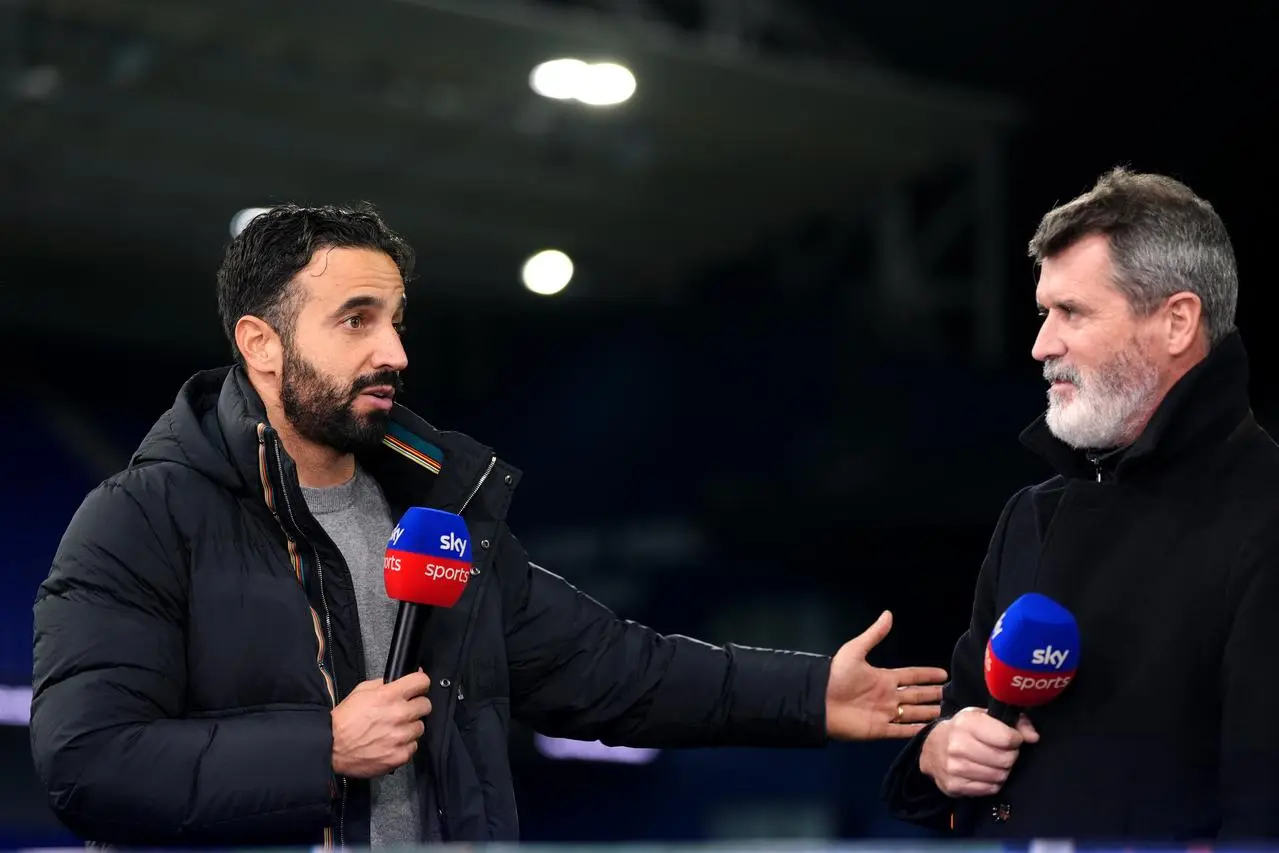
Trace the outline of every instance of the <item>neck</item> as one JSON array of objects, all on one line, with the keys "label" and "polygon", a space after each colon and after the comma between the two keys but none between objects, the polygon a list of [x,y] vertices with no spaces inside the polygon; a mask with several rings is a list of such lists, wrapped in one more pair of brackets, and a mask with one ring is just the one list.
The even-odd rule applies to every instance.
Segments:
[{"label": "neck", "polygon": [[1206,344],[1197,344],[1192,349],[1185,352],[1171,362],[1165,370],[1160,371],[1160,378],[1149,398],[1131,417],[1124,432],[1120,446],[1125,447],[1132,444],[1144,433],[1155,413],[1173,387],[1202,360],[1206,357],[1208,350]]},{"label": "neck", "polygon": [[355,460],[353,454],[338,451],[328,446],[315,443],[300,435],[285,416],[282,407],[273,394],[269,396],[260,388],[258,392],[266,409],[268,421],[278,434],[281,442],[296,466],[299,483],[303,486],[314,488],[323,488],[343,484],[351,479],[355,472]]},{"label": "neck", "polygon": [[355,474],[355,460],[352,454],[339,452],[330,447],[319,445],[301,437],[283,417],[278,417],[268,409],[268,418],[276,429],[287,453],[294,460],[300,485],[313,488],[322,488],[340,485],[349,481]]}]

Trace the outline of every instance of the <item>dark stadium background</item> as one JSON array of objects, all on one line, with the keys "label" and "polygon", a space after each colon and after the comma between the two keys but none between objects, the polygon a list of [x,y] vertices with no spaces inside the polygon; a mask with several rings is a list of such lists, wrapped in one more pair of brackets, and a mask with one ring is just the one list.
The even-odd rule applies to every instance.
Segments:
[{"label": "dark stadium background", "polygon": [[[888,607],[898,620],[877,661],[946,665],[996,513],[1011,491],[1047,470],[1017,444],[1017,433],[1043,406],[1043,385],[1029,351],[1037,322],[1024,246],[1040,215],[1118,163],[1179,176],[1216,205],[1232,232],[1241,269],[1240,325],[1254,361],[1255,409],[1264,426],[1276,425],[1273,244],[1274,10],[1266,1],[1182,5],[1127,2],[677,2],[227,2],[112,0],[0,1],[0,323],[10,368],[3,373],[3,594],[0,598],[0,681],[11,706],[31,680],[31,602],[66,522],[87,490],[120,465],[192,371],[227,361],[213,302],[212,278],[236,210],[277,201],[373,201],[419,248],[421,278],[412,286],[406,401],[436,424],[476,434],[525,472],[512,521],[537,558],[632,619],[707,639],[830,651]],[[513,740],[526,841],[704,840],[752,837],[882,838],[920,835],[886,817],[876,791],[896,744],[843,745],[819,752],[727,750],[661,754],[645,764],[553,759],[522,729]],[[25,726],[0,726],[0,845],[75,843],[52,820],[32,771]],[[533,63],[574,54],[613,58],[635,71],[635,98],[598,111],[539,99],[526,83]],[[549,246],[571,254],[577,274],[560,296],[539,298],[519,285],[522,258]],[[755,5],[767,14],[733,32],[734,16]]]}]

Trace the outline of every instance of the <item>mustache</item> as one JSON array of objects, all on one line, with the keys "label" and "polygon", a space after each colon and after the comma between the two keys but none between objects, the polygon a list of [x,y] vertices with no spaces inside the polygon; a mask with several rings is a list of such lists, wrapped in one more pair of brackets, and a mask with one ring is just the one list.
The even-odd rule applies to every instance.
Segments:
[{"label": "mustache", "polygon": [[1069,365],[1051,361],[1044,363],[1043,374],[1045,380],[1050,382],[1059,381],[1066,381],[1078,386],[1082,385],[1082,376],[1077,369]]},{"label": "mustache", "polygon": [[387,370],[359,378],[353,383],[350,396],[352,401],[367,388],[383,386],[391,387],[397,395],[403,390],[403,380],[398,372]]}]

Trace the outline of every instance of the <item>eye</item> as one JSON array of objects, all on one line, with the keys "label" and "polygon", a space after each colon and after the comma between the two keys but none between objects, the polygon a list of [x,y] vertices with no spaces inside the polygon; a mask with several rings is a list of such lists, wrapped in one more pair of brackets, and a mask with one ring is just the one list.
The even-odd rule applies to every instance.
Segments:
[{"label": "eye", "polygon": [[342,323],[353,330],[355,330],[363,327],[363,318],[358,315],[354,315],[347,318]]}]

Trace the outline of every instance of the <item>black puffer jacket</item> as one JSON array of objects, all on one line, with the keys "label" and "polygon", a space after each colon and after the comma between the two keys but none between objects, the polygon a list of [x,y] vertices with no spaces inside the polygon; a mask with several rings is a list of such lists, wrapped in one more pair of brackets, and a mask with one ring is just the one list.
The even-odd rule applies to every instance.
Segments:
[{"label": "black puffer jacket", "polygon": [[955,835],[1003,839],[1068,838],[1104,846],[1266,841],[1279,839],[1279,690],[1273,659],[1279,640],[1279,447],[1253,417],[1248,396],[1248,360],[1241,338],[1235,331],[1173,387],[1138,440],[1122,452],[1098,456],[1073,450],[1051,434],[1042,415],[1023,432],[1023,441],[1058,470],[1056,476],[1014,494],[1001,513],[978,576],[969,627],[955,647],[942,705],[943,719],[971,706],[987,706],[983,654],[998,617],[1020,595],[1033,591],[1053,598],[1072,612],[1079,623],[1078,675],[1057,699],[1027,712],[1041,739],[1022,748],[1000,792],[994,797],[949,799],[918,766],[931,727],[908,743],[886,776],[883,793],[897,817]]},{"label": "black puffer jacket", "polygon": [[[71,522],[36,601],[31,739],[35,763],[57,816],[84,839],[119,844],[368,844],[368,783],[333,776],[330,709],[366,677],[351,577],[338,550],[305,508],[294,469],[243,372],[224,367],[193,376],[141,445],[129,467],[91,492]],[[396,515],[412,504],[462,513],[476,543],[474,576],[456,607],[435,613],[423,645],[422,665],[432,677],[427,735],[416,759],[422,808],[438,809],[447,840],[513,840],[519,832],[506,744],[512,716],[547,734],[630,745],[821,745],[824,741],[824,696],[830,661],[826,657],[703,644],[624,621],[559,577],[531,563],[504,521],[520,474],[470,437],[438,431],[398,405],[382,451],[360,461],[379,481]]]}]

